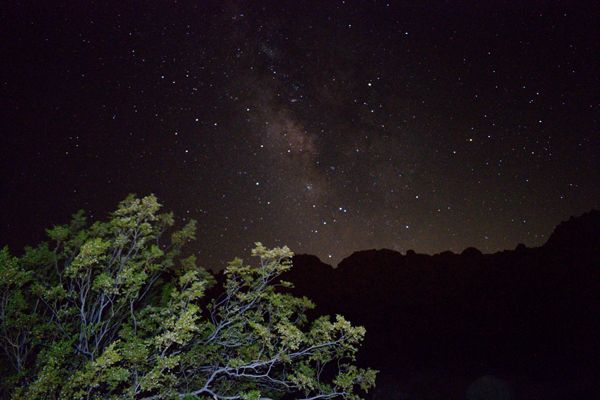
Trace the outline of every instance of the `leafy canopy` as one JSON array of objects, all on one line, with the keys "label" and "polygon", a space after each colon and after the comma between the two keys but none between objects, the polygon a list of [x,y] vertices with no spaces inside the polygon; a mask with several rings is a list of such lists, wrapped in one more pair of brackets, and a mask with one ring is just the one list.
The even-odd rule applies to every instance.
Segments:
[{"label": "leafy canopy", "polygon": [[285,291],[293,285],[279,277],[291,268],[292,253],[287,247],[268,249],[258,242],[252,253],[257,263],[251,265],[236,257],[224,270],[221,294],[210,300],[205,293],[216,284],[216,279],[204,269],[197,266],[195,256],[183,256],[183,245],[195,239],[195,222],[191,221],[179,230],[173,230],[174,218],[171,213],[160,213],[161,206],[153,195],[140,198],[128,196],[106,220],[89,224],[83,212],[76,213],[69,224],[47,229],[48,240],[35,247],[27,247],[21,257],[12,256],[7,248],[0,250],[0,342],[3,352],[1,361],[5,395],[15,399],[275,399],[291,393],[296,399],[360,399],[360,394],[375,385],[375,371],[356,367],[355,357],[365,333],[364,328],[353,326],[341,316],[307,319],[306,311],[315,306],[306,298],[293,296]]}]

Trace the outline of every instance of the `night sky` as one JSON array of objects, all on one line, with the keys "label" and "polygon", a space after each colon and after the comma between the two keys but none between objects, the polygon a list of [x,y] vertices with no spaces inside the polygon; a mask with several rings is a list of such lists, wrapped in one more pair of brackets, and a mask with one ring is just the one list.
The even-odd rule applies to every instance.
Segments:
[{"label": "night sky", "polygon": [[217,267],[235,256],[245,256],[255,240],[269,245],[288,244],[295,252],[315,254],[332,264],[358,250],[382,247],[431,253],[474,246],[485,252],[543,244],[557,222],[600,206],[600,9],[591,2],[499,2],[381,1],[71,2],[67,4],[13,1],[2,5],[0,208],[0,241],[16,251],[43,238],[45,227],[67,221],[70,214],[81,207],[101,218],[129,193],[154,194],[181,219],[197,218],[200,230],[195,247],[202,265]]}]

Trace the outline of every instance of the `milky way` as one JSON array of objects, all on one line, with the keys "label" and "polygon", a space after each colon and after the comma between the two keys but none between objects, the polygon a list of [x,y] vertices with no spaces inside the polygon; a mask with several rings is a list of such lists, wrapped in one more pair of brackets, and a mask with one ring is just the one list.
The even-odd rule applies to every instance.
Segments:
[{"label": "milky way", "polygon": [[2,68],[3,114],[2,140],[1,241],[17,248],[41,238],[47,225],[63,222],[79,207],[100,218],[128,193],[154,193],[183,220],[199,220],[199,239],[194,249],[205,265],[217,267],[234,256],[246,254],[254,241],[271,245],[286,244],[298,252],[312,253],[333,264],[356,250],[382,247],[431,253],[475,246],[488,253],[522,244],[542,245],[558,221],[600,206],[599,74],[597,6],[579,2],[518,5],[492,2],[448,5],[443,2],[242,2],[228,1],[148,5],[138,8],[116,2],[107,5],[34,7],[12,4],[6,10],[3,36],[8,43]]}]

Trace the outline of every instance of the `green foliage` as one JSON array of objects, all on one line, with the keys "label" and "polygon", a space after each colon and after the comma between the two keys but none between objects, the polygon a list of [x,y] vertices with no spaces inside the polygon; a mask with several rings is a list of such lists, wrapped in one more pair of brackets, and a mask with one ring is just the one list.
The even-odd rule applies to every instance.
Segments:
[{"label": "green foliage", "polygon": [[365,333],[364,328],[353,326],[341,316],[319,318],[310,322],[305,312],[315,306],[306,298],[294,297],[285,291],[292,284],[279,280],[280,275],[290,269],[292,253],[287,247],[268,249],[258,242],[252,254],[257,263],[249,264],[240,259],[232,260],[224,271],[223,293],[211,301],[204,295],[217,282],[209,272],[197,266],[195,256],[182,257],[183,246],[195,238],[195,222],[191,221],[180,230],[173,230],[174,215],[159,213],[161,207],[154,196],[139,198],[129,195],[106,220],[88,224],[83,212],[76,213],[69,224],[47,229],[48,241],[27,249],[21,258],[12,256],[7,248],[0,250],[0,343],[3,351],[2,364],[11,366],[2,388],[14,399],[276,399],[289,392],[299,399],[360,399],[359,394],[375,384],[375,371],[355,367],[355,357]]}]

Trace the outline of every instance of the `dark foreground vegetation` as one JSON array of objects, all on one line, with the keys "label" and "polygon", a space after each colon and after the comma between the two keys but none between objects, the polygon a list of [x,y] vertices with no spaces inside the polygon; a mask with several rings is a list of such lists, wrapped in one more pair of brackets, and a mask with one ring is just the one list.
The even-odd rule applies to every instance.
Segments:
[{"label": "dark foreground vegetation", "polygon": [[[364,328],[352,326],[343,316],[307,318],[306,311],[314,307],[310,300],[285,293],[291,284],[280,279],[280,275],[290,270],[292,253],[286,248],[267,249],[258,242],[252,253],[256,260],[255,266],[236,258],[225,269],[220,288],[215,288],[213,276],[197,265],[194,256],[185,256],[185,244],[194,239],[195,227],[193,220],[180,230],[173,230],[173,214],[160,213],[160,206],[153,196],[141,198],[129,196],[106,221],[88,222],[82,212],[75,214],[71,222],[48,230],[48,241],[26,249],[23,256],[14,257],[6,247],[0,251],[0,345],[3,351],[0,360],[1,397],[16,399],[206,399],[251,400],[280,398],[287,394],[296,399],[360,399],[360,394],[374,385],[375,371],[356,367],[353,360],[365,333]],[[212,288],[217,297],[209,298],[205,294]]]}]

